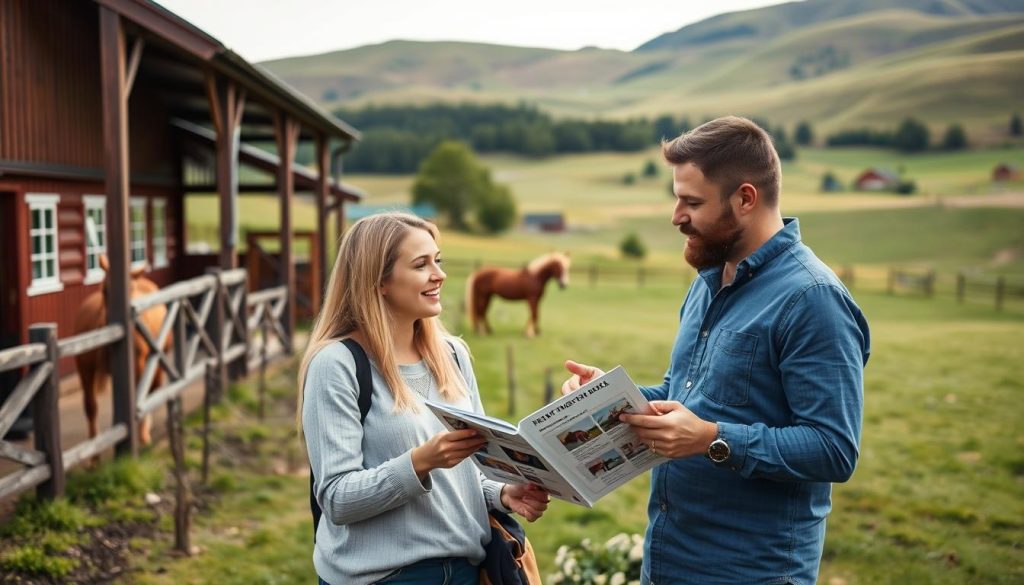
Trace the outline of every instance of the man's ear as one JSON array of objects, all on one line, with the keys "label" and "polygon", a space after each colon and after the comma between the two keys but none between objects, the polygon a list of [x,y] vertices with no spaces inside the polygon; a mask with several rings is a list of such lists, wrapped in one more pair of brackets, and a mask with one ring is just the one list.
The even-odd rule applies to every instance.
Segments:
[{"label": "man's ear", "polygon": [[736,206],[736,213],[743,215],[751,213],[756,209],[760,201],[760,193],[756,187],[750,183],[744,183],[737,189]]}]

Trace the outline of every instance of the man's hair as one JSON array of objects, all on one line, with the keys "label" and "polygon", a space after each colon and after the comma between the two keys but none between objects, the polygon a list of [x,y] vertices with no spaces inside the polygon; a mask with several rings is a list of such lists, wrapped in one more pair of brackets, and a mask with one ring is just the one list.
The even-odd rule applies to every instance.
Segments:
[{"label": "man's hair", "polygon": [[766,131],[749,119],[735,116],[727,116],[707,122],[672,140],[662,142],[662,153],[666,161],[673,165],[692,163],[699,168],[706,178],[720,187],[722,198],[729,197],[742,183],[750,183],[757,188],[766,204],[773,207],[777,205],[781,184],[781,164],[771,138]]}]

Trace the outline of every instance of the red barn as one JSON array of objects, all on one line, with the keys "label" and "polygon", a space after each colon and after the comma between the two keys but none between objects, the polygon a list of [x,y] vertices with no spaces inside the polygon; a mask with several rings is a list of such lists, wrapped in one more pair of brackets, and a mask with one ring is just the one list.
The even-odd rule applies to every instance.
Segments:
[{"label": "red barn", "polygon": [[1018,166],[1007,163],[1001,163],[992,170],[992,180],[996,182],[1016,181],[1022,179],[1022,174],[1020,169]]},{"label": "red barn", "polygon": [[854,186],[855,189],[865,191],[894,191],[899,184],[899,176],[895,173],[886,169],[874,168],[869,168],[864,171],[855,179]]}]

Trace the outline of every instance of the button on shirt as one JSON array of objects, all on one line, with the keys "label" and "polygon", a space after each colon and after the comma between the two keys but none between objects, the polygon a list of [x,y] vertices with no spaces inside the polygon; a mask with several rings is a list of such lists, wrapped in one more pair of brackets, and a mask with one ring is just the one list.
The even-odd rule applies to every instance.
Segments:
[{"label": "button on shirt", "polygon": [[871,351],[866,319],[836,275],[801,243],[798,220],[786,217],[783,229],[737,266],[734,282],[722,288],[722,267],[702,271],[691,286],[681,310],[680,323],[668,370],[662,385],[642,388],[648,399],[679,401],[704,420],[719,422],[719,435],[730,445],[731,457],[720,466],[701,456],[669,461],[653,471],[644,567],[646,580],[658,583],[815,583],[824,541],[825,521],[831,507],[831,482],[847,480],[853,472],[859,452],[863,398],[863,368]]}]

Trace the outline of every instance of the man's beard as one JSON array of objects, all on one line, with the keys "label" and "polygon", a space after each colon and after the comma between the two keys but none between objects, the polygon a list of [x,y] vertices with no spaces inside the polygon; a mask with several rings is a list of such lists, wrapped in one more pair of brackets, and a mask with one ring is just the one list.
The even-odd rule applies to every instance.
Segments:
[{"label": "man's beard", "polygon": [[680,231],[688,236],[684,257],[689,264],[699,271],[705,269],[724,265],[732,252],[735,245],[742,237],[743,229],[739,227],[734,214],[728,206],[712,227],[701,234],[690,225],[680,226]]}]

